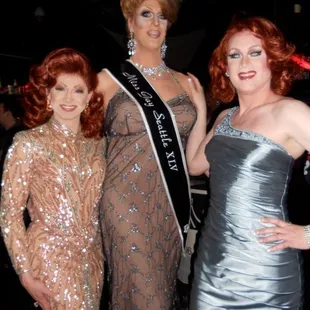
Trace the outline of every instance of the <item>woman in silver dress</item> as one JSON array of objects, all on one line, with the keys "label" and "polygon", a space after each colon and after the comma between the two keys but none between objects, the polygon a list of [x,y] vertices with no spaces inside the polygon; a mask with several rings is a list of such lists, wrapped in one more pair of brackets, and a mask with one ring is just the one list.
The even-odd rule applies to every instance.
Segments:
[{"label": "woman in silver dress", "polygon": [[[210,64],[211,86],[213,96],[220,101],[229,102],[237,95],[240,106],[222,112],[218,117],[212,129],[206,136],[199,126],[193,129],[187,145],[187,158],[190,174],[197,175],[205,172],[210,175],[210,207],[199,244],[198,255],[195,265],[194,281],[191,296],[191,310],[210,309],[300,309],[302,302],[302,275],[298,250],[279,245],[280,251],[270,251],[269,247],[277,244],[281,238],[271,238],[268,244],[261,242],[256,230],[260,228],[277,229],[274,225],[265,224],[262,218],[269,217],[279,221],[288,222],[286,198],[288,185],[294,160],[310,149],[310,109],[304,103],[285,96],[294,78],[298,76],[298,69],[291,60],[295,48],[286,41],[278,28],[269,21],[263,18],[254,17],[235,20],[229,28],[213,54]],[[302,227],[298,227],[300,237],[299,244],[287,244],[292,247],[307,249],[309,245]]]}]

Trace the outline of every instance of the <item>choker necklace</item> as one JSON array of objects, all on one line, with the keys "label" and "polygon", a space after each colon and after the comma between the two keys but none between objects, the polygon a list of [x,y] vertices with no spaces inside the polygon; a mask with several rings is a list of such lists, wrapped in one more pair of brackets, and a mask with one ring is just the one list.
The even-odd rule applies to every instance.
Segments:
[{"label": "choker necklace", "polygon": [[154,81],[157,77],[163,76],[161,75],[166,72],[168,73],[169,72],[169,68],[166,65],[164,61],[162,61],[158,66],[150,67],[146,67],[137,63],[133,62],[134,65],[144,74],[148,76],[151,76]]}]

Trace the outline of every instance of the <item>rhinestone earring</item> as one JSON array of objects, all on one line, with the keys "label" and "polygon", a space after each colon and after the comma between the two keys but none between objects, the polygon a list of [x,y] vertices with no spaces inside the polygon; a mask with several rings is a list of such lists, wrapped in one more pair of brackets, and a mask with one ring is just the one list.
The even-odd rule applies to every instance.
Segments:
[{"label": "rhinestone earring", "polygon": [[53,109],[49,99],[47,99],[46,106],[46,110],[49,112],[53,111]]},{"label": "rhinestone earring", "polygon": [[127,44],[128,52],[129,56],[133,56],[136,52],[136,46],[137,44],[135,39],[134,38],[134,33],[132,32],[130,32],[130,39],[129,39]]},{"label": "rhinestone earring", "polygon": [[166,55],[167,47],[166,40],[164,40],[161,46],[161,58],[164,59]]},{"label": "rhinestone earring", "polygon": [[88,116],[90,113],[89,103],[87,103],[85,108],[83,112],[84,112],[84,114]]}]

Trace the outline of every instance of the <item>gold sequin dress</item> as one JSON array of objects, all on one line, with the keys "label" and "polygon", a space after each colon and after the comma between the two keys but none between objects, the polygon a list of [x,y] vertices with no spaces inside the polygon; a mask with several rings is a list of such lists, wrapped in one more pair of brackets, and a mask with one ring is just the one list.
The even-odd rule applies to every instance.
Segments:
[{"label": "gold sequin dress", "polygon": [[[120,89],[110,101],[106,112],[105,123],[105,129],[108,141],[107,154],[107,171],[104,186],[104,192],[100,208],[103,233],[104,249],[109,267],[108,278],[111,284],[112,298],[110,307],[114,310],[171,310],[174,302],[177,273],[182,246],[175,218],[168,200],[154,153],[140,113],[135,103]],[[166,102],[174,114],[179,131],[182,138],[188,136],[196,118],[195,108],[186,94],[182,94]]]},{"label": "gold sequin dress", "polygon": [[[98,203],[102,194],[102,187],[105,171],[104,149],[105,140],[85,139],[81,133],[75,134],[52,118],[48,123],[30,130],[24,131],[17,134],[7,155],[2,182],[2,189],[0,221],[2,231],[14,268],[18,274],[31,270],[34,277],[41,279],[55,295],[55,300],[50,301],[52,309],[99,309],[100,300],[103,282],[103,259],[101,235],[99,222]],[[23,220],[23,212],[27,205],[32,222],[26,231]]]}]

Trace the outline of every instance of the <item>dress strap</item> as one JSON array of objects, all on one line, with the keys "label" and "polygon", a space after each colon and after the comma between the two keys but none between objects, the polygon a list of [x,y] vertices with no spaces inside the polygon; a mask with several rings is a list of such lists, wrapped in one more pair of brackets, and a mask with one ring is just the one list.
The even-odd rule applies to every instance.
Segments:
[{"label": "dress strap", "polygon": [[183,94],[187,94],[183,87],[182,86],[174,71],[170,70],[170,73],[172,77],[176,83],[180,88]]},{"label": "dress strap", "polygon": [[238,107],[236,106],[232,108],[231,108],[222,120],[217,126],[215,129],[215,134],[218,134],[223,131],[224,128],[226,130],[228,128],[231,121],[231,118],[234,113]]}]

